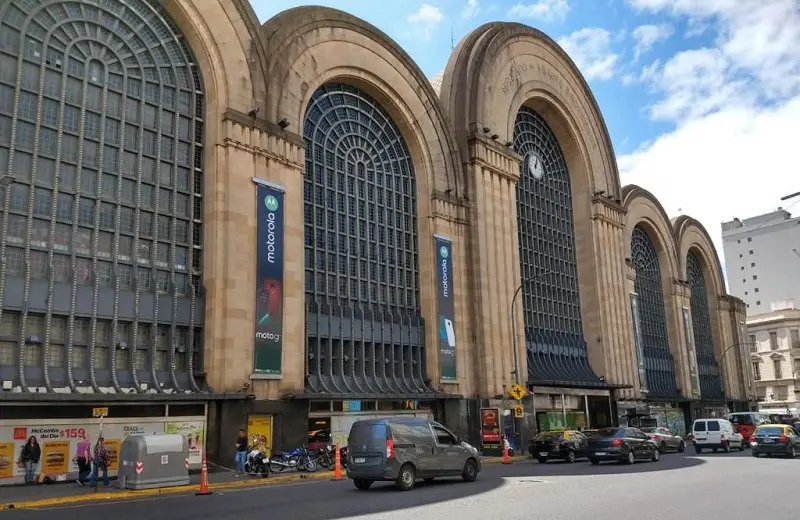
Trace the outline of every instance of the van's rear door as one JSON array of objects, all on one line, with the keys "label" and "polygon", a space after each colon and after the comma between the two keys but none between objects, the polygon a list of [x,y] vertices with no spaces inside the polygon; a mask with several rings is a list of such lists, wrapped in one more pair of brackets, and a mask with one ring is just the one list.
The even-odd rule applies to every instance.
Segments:
[{"label": "van's rear door", "polygon": [[363,422],[355,422],[351,428],[348,440],[348,453],[354,469],[370,469],[378,467],[382,467],[386,459],[386,454],[388,434],[388,428],[385,423]]}]

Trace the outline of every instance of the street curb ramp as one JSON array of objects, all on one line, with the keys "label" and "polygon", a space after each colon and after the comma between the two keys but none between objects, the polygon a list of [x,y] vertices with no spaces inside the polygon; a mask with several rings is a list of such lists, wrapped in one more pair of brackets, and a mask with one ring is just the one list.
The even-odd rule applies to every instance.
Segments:
[{"label": "street curb ramp", "polygon": [[[194,493],[198,487],[197,483],[180,486],[139,490],[100,490],[76,495],[24,501],[0,503],[0,510],[39,509],[108,501],[113,502],[169,495],[178,495]],[[297,482],[305,480],[331,480],[334,475],[333,470],[313,473],[297,473],[286,475],[271,475],[267,478],[261,479],[250,478],[245,476],[242,480],[218,483],[209,483],[208,487],[209,491],[219,491],[242,488],[254,488],[284,483]],[[486,457],[481,460],[482,464],[496,464],[502,462],[502,457]],[[513,461],[520,461],[525,457],[513,457]]]}]

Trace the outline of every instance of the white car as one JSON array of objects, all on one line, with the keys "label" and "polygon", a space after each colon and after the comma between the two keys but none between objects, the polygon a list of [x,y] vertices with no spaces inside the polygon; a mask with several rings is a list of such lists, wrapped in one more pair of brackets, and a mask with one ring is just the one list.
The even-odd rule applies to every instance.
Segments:
[{"label": "white car", "polygon": [[702,453],[702,449],[710,449],[716,452],[721,449],[727,453],[734,449],[741,451],[745,449],[743,436],[736,432],[731,422],[725,419],[711,418],[695,420],[692,427],[692,437],[696,453]]}]

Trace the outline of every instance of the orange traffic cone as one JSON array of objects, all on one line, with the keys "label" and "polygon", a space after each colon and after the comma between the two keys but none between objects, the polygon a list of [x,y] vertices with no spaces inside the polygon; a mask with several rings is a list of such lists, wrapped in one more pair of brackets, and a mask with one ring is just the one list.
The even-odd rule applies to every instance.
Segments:
[{"label": "orange traffic cone", "polygon": [[207,462],[204,454],[202,462],[201,469],[200,490],[195,494],[198,496],[204,496],[213,494],[208,487],[208,475]]},{"label": "orange traffic cone", "polygon": [[337,443],[335,447],[335,457],[334,478],[331,480],[342,480],[343,476],[342,476],[341,453],[340,449],[340,445]]},{"label": "orange traffic cone", "polygon": [[508,445],[505,441],[503,444],[503,459],[502,463],[505,464],[512,464],[512,462],[509,453]]}]

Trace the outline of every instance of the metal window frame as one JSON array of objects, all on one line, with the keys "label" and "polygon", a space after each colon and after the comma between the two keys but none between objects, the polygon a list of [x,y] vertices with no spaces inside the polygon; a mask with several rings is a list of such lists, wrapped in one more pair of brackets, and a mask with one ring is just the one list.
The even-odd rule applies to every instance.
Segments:
[{"label": "metal window frame", "polygon": [[725,394],[720,369],[716,358],[705,276],[700,262],[695,253],[690,251],[687,255],[687,278],[691,292],[691,300],[690,305],[695,348],[697,359],[701,397],[706,400],[725,400]]}]

